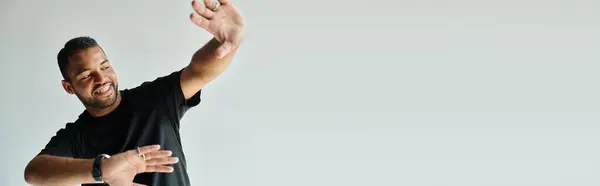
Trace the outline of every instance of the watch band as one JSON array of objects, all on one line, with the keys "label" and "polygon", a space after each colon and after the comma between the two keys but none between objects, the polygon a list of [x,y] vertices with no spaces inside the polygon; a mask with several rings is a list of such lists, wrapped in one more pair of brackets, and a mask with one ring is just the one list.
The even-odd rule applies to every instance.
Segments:
[{"label": "watch band", "polygon": [[104,182],[102,177],[101,166],[102,162],[104,158],[110,158],[110,155],[106,154],[100,154],[96,156],[93,163],[92,174],[92,175],[94,179],[97,183],[102,183]]}]

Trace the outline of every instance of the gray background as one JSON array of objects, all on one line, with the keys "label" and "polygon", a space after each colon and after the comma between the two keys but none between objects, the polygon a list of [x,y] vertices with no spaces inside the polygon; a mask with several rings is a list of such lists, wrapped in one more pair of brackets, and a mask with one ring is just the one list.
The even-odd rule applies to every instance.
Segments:
[{"label": "gray background", "polygon": [[[247,19],[247,38],[229,69],[204,89],[202,103],[183,118],[182,135],[193,185],[229,186],[380,185],[451,185],[455,186],[546,185],[600,185],[599,110],[598,66],[600,41],[600,3],[593,1],[561,1],[521,0],[489,1],[399,0],[362,1],[350,0],[304,1],[264,0],[234,1]],[[0,59],[2,63],[1,120],[0,142],[2,151],[0,185],[24,185],[23,171],[26,164],[66,122],[74,121],[83,108],[77,98],[64,92],[60,84],[61,77],[56,62],[56,54],[65,42],[72,37],[87,35],[96,38],[105,49],[120,78],[120,88],[130,88],[184,67],[194,52],[212,37],[189,21],[190,1],[115,0],[93,1],[88,0],[32,1],[2,0],[0,4]]]}]

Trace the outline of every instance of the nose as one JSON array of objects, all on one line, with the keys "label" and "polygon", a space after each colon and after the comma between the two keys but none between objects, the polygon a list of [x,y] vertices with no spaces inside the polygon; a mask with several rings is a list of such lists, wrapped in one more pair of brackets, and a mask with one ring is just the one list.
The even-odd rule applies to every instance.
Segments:
[{"label": "nose", "polygon": [[94,80],[95,84],[99,84],[100,85],[104,84],[107,80],[107,79],[105,75],[106,74],[100,73],[95,73],[94,76]]}]

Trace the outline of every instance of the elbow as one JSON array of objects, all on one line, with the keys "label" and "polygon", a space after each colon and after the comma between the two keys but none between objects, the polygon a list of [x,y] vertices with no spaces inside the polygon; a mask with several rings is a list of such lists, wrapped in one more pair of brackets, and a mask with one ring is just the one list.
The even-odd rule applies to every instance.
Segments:
[{"label": "elbow", "polygon": [[35,166],[33,161],[31,161],[26,167],[24,171],[24,178],[26,182],[27,183],[31,185],[42,185],[42,182],[40,178],[38,173],[35,170]]}]

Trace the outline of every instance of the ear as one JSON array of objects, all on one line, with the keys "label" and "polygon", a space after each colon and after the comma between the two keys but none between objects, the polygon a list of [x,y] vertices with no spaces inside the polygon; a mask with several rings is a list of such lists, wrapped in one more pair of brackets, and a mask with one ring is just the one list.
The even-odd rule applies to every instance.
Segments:
[{"label": "ear", "polygon": [[74,94],[75,92],[71,83],[65,80],[61,80],[61,83],[65,91],[70,94]]}]

